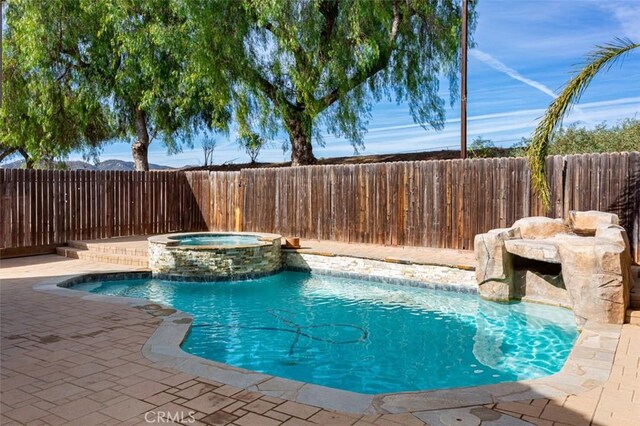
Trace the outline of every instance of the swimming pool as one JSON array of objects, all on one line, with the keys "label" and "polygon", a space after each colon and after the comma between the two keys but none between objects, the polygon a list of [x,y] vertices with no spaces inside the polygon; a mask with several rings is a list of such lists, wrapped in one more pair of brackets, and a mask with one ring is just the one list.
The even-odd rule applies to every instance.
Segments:
[{"label": "swimming pool", "polygon": [[392,285],[368,281],[286,271],[258,279],[221,283],[178,283],[152,279],[98,282],[78,284],[72,288],[103,294],[143,298],[188,312],[194,319],[191,331],[181,347],[195,355],[236,366],[273,375],[330,387],[368,394],[463,387],[542,377],[560,371],[578,334],[571,311],[549,306],[525,303],[501,304],[480,299],[477,295]]}]

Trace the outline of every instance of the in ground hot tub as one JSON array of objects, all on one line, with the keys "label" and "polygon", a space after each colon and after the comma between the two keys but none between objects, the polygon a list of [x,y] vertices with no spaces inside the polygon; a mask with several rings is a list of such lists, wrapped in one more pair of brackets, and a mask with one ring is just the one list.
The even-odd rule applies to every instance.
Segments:
[{"label": "in ground hot tub", "polygon": [[155,236],[149,238],[149,265],[154,277],[171,280],[194,281],[214,281],[260,277],[281,270],[281,236],[276,234],[252,233],[205,233],[184,233]]}]

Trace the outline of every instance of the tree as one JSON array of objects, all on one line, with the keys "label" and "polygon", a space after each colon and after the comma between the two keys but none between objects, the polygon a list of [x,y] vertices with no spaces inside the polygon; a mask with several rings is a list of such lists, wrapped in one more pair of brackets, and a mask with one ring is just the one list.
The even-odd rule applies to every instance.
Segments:
[{"label": "tree", "polygon": [[[440,75],[445,74],[451,82],[453,99],[456,94],[455,85],[459,60],[461,9],[457,0],[387,1],[354,0],[280,1],[251,1],[202,0],[197,2],[185,2],[194,30],[193,54],[201,58],[214,58],[222,63],[232,90],[230,101],[235,118],[241,133],[258,132],[266,139],[273,139],[281,127],[287,132],[291,146],[293,165],[314,163],[312,139],[321,144],[319,126],[325,125],[330,134],[347,138],[356,149],[361,149],[373,102],[385,98],[408,103],[413,120],[426,128],[442,129],[444,122],[444,102],[438,94]],[[472,28],[475,20],[471,5]]]},{"label": "tree", "polygon": [[615,125],[609,126],[604,122],[597,125],[592,129],[580,128],[575,123],[567,127],[562,128],[557,131],[550,142],[548,155],[557,155],[587,153],[620,152],[637,150],[640,146],[640,120],[636,118],[627,118]]},{"label": "tree", "polygon": [[185,56],[189,43],[189,23],[173,0],[149,0],[143,1],[116,0],[109,2],[87,2],[87,12],[101,23],[100,31],[90,34],[92,65],[88,78],[97,83],[103,97],[111,100],[111,109],[118,128],[118,137],[132,141],[132,152],[136,170],[148,170],[148,149],[153,140],[157,138],[165,145],[169,154],[179,152],[182,144],[190,144],[193,133],[202,127],[225,129],[228,115],[216,98],[211,96],[218,88],[211,84],[207,89],[201,86],[209,80],[199,82],[192,80]]},{"label": "tree", "polygon": [[496,146],[492,140],[483,138],[482,136],[477,136],[472,142],[469,147],[469,150],[472,156],[478,158],[486,158],[495,157],[497,152]]},{"label": "tree", "polygon": [[250,133],[242,136],[238,139],[240,146],[244,148],[245,152],[250,156],[251,164],[255,164],[258,156],[261,150],[265,146],[265,141],[258,135],[254,133]]},{"label": "tree", "polygon": [[209,138],[205,138],[202,143],[204,154],[204,166],[207,166],[213,164],[213,156],[215,149],[217,145],[217,140]]},{"label": "tree", "polygon": [[[605,121],[590,129],[578,126],[576,122],[566,127],[562,127],[553,134],[548,147],[547,155],[558,155],[634,151],[640,147],[640,119],[634,118],[625,118],[615,125],[608,125]],[[531,138],[523,138],[519,145],[512,148],[512,156],[525,156],[527,148],[531,143]]]},{"label": "tree", "polygon": [[527,150],[527,156],[529,160],[532,176],[532,183],[545,207],[550,208],[550,191],[545,178],[545,159],[548,154],[553,136],[557,129],[561,127],[562,121],[567,112],[571,109],[572,105],[578,102],[581,96],[592,80],[602,69],[607,70],[617,61],[634,49],[639,48],[639,44],[627,39],[617,39],[612,43],[601,46],[597,46],[595,51],[588,56],[586,65],[570,80],[560,94],[551,104],[535,129],[531,143]]},{"label": "tree", "polygon": [[6,13],[6,27],[3,31],[3,104],[0,113],[0,133],[2,158],[17,152],[22,155],[28,168],[36,164],[43,164],[41,160],[62,158],[75,149],[95,152],[100,143],[113,134],[107,111],[93,87],[83,84],[80,71],[84,65],[82,61],[72,58],[69,52],[78,50],[80,37],[78,28],[90,26],[72,2],[61,0],[53,0],[46,2],[11,2],[4,6]]},{"label": "tree", "polygon": [[208,78],[196,81],[192,77],[186,57],[190,32],[189,25],[176,0],[149,0],[143,1],[115,0],[107,2],[78,2],[74,0],[24,1],[10,3],[7,9],[8,45],[6,55],[5,105],[2,115],[2,140],[10,146],[23,148],[37,160],[42,155],[65,155],[72,150],[86,148],[94,151],[102,142],[118,139],[130,140],[137,170],[148,170],[148,147],[156,137],[165,145],[170,154],[179,151],[183,143],[190,144],[192,134],[200,128],[226,129],[229,113],[225,109],[225,101],[220,102],[220,93],[225,93]]}]

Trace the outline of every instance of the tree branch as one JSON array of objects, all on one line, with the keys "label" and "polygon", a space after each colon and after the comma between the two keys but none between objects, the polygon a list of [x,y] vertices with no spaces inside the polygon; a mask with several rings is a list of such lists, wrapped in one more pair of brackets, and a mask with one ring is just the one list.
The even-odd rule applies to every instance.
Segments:
[{"label": "tree branch", "polygon": [[265,78],[260,72],[248,65],[244,69],[244,73],[250,74],[249,79],[257,83],[261,91],[275,104],[280,105],[284,105],[288,108],[299,111],[304,110],[304,105],[296,105],[287,100],[282,90],[277,87]]},{"label": "tree branch", "polygon": [[33,160],[26,151],[22,148],[18,148],[17,150],[23,157],[25,161],[25,167],[28,169],[33,169],[34,163],[33,165]]},{"label": "tree branch", "polygon": [[333,33],[339,9],[339,1],[324,0],[320,2],[319,9],[320,13],[324,16],[324,27],[321,33],[319,57],[323,63],[326,59],[327,51],[331,37]]},{"label": "tree branch", "polygon": [[394,15],[389,36],[388,48],[381,52],[377,60],[369,70],[360,70],[348,80],[347,84],[342,88],[337,88],[320,99],[318,103],[322,110],[328,107],[339,99],[342,93],[346,93],[363,83],[369,78],[373,76],[385,68],[388,64],[394,49],[395,42],[398,36],[399,30],[403,17],[398,5],[398,0],[393,1],[393,9]]},{"label": "tree branch", "polygon": [[[279,88],[264,78],[257,72],[256,82],[260,77],[263,81],[260,83],[264,92],[268,94],[267,90],[272,92],[276,95],[280,94],[287,106],[293,109],[301,111],[305,108],[304,102],[297,98],[295,88],[292,95],[296,97],[295,104],[287,100],[284,90]],[[305,56],[305,53],[298,47],[291,46],[294,57],[297,64],[309,73],[313,72],[313,68],[309,64]],[[260,26],[270,32],[278,39],[275,26],[270,22],[266,22]],[[276,99],[270,95],[267,96],[275,103]],[[284,82],[281,83],[284,87]]]}]

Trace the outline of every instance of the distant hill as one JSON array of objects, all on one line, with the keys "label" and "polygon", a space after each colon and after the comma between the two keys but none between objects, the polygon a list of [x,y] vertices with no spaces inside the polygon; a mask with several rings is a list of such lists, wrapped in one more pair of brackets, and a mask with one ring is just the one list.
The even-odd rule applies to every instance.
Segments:
[{"label": "distant hill", "polygon": [[[440,160],[456,159],[460,158],[460,151],[456,150],[442,150],[438,151],[432,151],[408,153],[372,155],[363,155],[344,157],[321,158],[317,160],[316,165],[364,164],[409,161]],[[204,170],[213,171],[238,171],[243,169],[262,168],[270,168],[289,167],[292,162],[270,163],[264,163],[258,162],[252,163],[227,164],[204,166],[184,166],[180,170],[191,171],[200,171]],[[490,152],[486,153],[488,157],[509,157],[512,150],[508,148],[489,148]],[[475,154],[469,151],[469,158],[476,158]]]},{"label": "distant hill", "polygon": [[[438,160],[455,159],[460,157],[460,152],[456,150],[442,150],[440,151],[432,151],[396,154],[364,155],[345,157],[323,158],[317,160],[316,165],[362,164],[407,161]],[[219,171],[238,171],[243,169],[289,167],[291,162],[281,162],[279,163],[232,163],[204,166],[192,166],[188,165],[176,168],[153,164],[149,164],[150,170],[173,170],[196,171],[200,170]],[[133,162],[117,160],[106,160],[96,165],[81,161],[66,161],[67,170],[108,170],[131,171],[135,170]],[[506,148],[490,148],[485,157],[509,157],[513,149]],[[24,161],[16,161],[8,164],[0,164],[0,168],[21,168]],[[468,157],[473,158],[477,156],[471,151]]]},{"label": "distant hill", "polygon": [[[134,163],[129,161],[115,160],[105,160],[96,165],[91,164],[83,161],[65,161],[65,168],[69,170],[90,170],[113,171],[135,171]],[[22,168],[24,164],[24,160],[22,160],[4,164],[0,164],[0,168]],[[150,170],[170,170],[175,169],[172,167],[154,164],[149,163]]]}]

